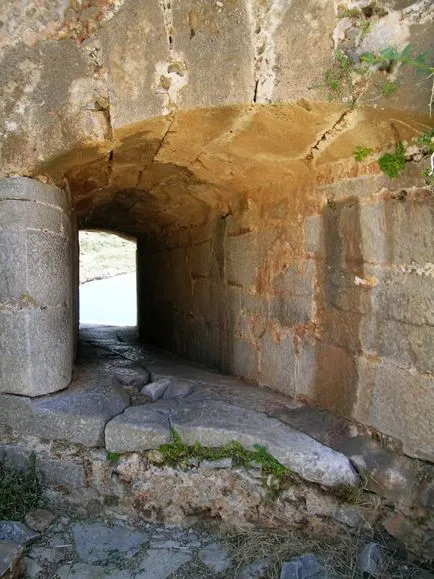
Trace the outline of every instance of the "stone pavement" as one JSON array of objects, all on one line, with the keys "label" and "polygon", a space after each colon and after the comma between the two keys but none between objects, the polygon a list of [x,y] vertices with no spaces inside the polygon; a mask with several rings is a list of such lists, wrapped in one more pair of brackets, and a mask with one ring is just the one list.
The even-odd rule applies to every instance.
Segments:
[{"label": "stone pavement", "polygon": [[[191,529],[187,530],[174,527],[168,528],[148,523],[132,523],[122,519],[74,520],[64,515],[56,515],[44,509],[39,509],[26,515],[26,521],[41,532],[35,532],[19,523],[9,522],[0,522],[0,578],[5,579],[134,579],[166,579],[170,578],[199,579],[259,579],[263,578],[298,579],[343,579],[351,575],[355,578],[364,577],[396,577],[409,578],[432,579],[433,575],[426,571],[402,562],[393,562],[394,568],[390,567],[391,556],[378,543],[358,544],[344,561],[345,570],[339,571],[339,566],[318,540],[317,553],[305,552],[295,556],[284,556],[276,563],[275,553],[270,551],[269,556],[259,558],[253,549],[250,557],[240,563],[236,558],[236,552],[225,537]],[[299,538],[287,546],[287,552],[294,552],[294,545],[302,545]],[[2,541],[6,535],[10,540]]]}]

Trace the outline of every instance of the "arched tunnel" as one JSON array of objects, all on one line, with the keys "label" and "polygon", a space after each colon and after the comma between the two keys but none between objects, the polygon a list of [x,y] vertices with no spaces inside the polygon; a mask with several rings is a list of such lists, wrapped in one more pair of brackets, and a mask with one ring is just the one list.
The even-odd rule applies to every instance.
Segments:
[{"label": "arched tunnel", "polygon": [[[428,161],[413,141],[431,127],[432,78],[400,66],[360,68],[360,54],[380,50],[392,43],[404,47],[410,40],[416,53],[430,42],[430,9],[422,2],[388,2],[388,9],[343,17],[336,2],[308,1],[142,2],[107,0],[96,5],[97,16],[78,1],[64,12],[60,2],[46,3],[38,15],[9,7],[0,47],[5,80],[2,110],[2,177],[13,179],[20,175],[61,190],[73,224],[74,268],[78,268],[77,229],[104,229],[137,238],[138,320],[140,338],[183,357],[314,404],[398,440],[406,454],[428,460],[433,460],[432,303],[432,193],[421,175]],[[381,173],[376,159],[402,142],[408,143],[404,171],[394,180]],[[398,79],[399,90],[387,96],[383,84]],[[359,146],[368,152],[361,162],[353,154]],[[359,24],[369,18],[368,26],[362,32]]]}]

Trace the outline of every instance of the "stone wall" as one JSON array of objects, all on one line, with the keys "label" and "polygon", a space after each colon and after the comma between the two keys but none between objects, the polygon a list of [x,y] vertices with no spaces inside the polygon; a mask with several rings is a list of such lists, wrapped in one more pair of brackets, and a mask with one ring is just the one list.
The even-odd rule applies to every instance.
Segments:
[{"label": "stone wall", "polygon": [[434,397],[432,354],[434,343],[432,237],[434,204],[428,188],[408,186],[419,178],[409,169],[405,178],[394,184],[378,174],[339,180],[321,172],[310,196],[302,189],[279,199],[263,196],[263,203],[241,196],[233,202],[231,211],[202,227],[184,228],[154,239],[142,238],[138,243],[140,332],[144,339],[185,356],[293,396],[306,398],[319,406],[361,422],[402,443],[405,453],[432,461]]}]

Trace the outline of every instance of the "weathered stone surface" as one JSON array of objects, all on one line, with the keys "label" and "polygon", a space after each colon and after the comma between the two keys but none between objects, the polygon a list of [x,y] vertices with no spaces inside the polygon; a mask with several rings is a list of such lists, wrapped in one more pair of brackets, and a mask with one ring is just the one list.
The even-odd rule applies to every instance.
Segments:
[{"label": "weathered stone surface", "polygon": [[378,543],[369,543],[362,548],[357,563],[358,570],[364,575],[371,577],[377,577],[381,574],[384,564],[383,553],[381,547]]},{"label": "weathered stone surface", "polygon": [[30,544],[35,541],[40,537],[39,533],[33,531],[20,522],[8,521],[0,521],[0,541],[11,541],[15,543],[22,545],[26,545]]},{"label": "weathered stone surface", "polygon": [[349,462],[344,456],[324,446],[307,436],[281,423],[262,414],[220,401],[212,400],[190,401],[188,397],[173,404],[169,400],[147,405],[129,408],[121,415],[110,421],[106,427],[106,446],[109,451],[118,452],[127,452],[152,449],[171,440],[169,426],[176,429],[188,445],[198,441],[206,446],[217,447],[237,439],[245,447],[251,447],[255,444],[261,444],[283,464],[307,479],[328,486],[343,484],[357,484],[358,479]]},{"label": "weathered stone surface", "polygon": [[213,543],[199,551],[198,556],[201,561],[205,565],[215,573],[221,573],[225,571],[231,565],[230,559],[225,551],[221,545],[217,543]]},{"label": "weathered stone surface", "polygon": [[111,553],[116,552],[130,558],[134,556],[139,550],[147,538],[147,534],[142,532],[132,531],[130,529],[118,526],[111,528],[103,525],[95,524],[77,524],[72,526],[72,531],[74,538],[76,548],[81,560],[87,563],[95,563],[99,561],[104,561]]},{"label": "weathered stone surface", "polygon": [[[25,178],[0,179],[0,206],[2,217],[0,223],[0,269],[3,273],[0,282],[0,324],[2,328],[0,339],[0,391],[20,395],[38,396],[59,390],[67,386],[71,379],[72,361],[72,326],[71,249],[71,226],[64,227],[69,217],[64,194],[56,188]],[[40,218],[44,209],[44,220]]]},{"label": "weathered stone surface", "polygon": [[191,558],[191,554],[177,551],[173,551],[161,549],[149,549],[147,553],[139,563],[138,567],[138,571],[135,575],[135,579],[165,579],[180,568],[183,565],[189,562]]},{"label": "weathered stone surface", "polygon": [[326,579],[327,575],[314,554],[305,554],[283,563],[281,571],[280,579]]},{"label": "weathered stone surface", "polygon": [[141,390],[141,393],[146,395],[153,401],[157,400],[162,398],[169,385],[171,382],[171,378],[161,378],[161,379],[151,382],[143,387]]},{"label": "weathered stone surface", "polygon": [[61,579],[69,579],[70,577],[74,577],[78,579],[81,579],[85,577],[89,579],[105,579],[109,576],[106,572],[106,568],[99,566],[91,565],[83,563],[76,563],[72,564],[63,565],[56,569],[56,575]]},{"label": "weathered stone surface", "polygon": [[240,571],[238,577],[240,579],[262,579],[266,577],[267,570],[270,566],[270,561],[267,559],[260,559],[248,565],[243,567]]},{"label": "weathered stone surface", "polygon": [[45,531],[51,524],[55,520],[55,515],[50,511],[46,509],[36,509],[29,512],[25,515],[25,521],[26,525],[35,531],[40,533]]},{"label": "weathered stone surface", "polygon": [[[33,435],[48,439],[63,440],[88,446],[98,446],[102,444],[105,424],[113,416],[123,411],[129,401],[129,397],[114,383],[105,384],[100,382],[95,377],[87,382],[81,383],[78,379],[67,389],[60,393],[35,399],[5,394],[0,396],[0,422],[9,426],[18,434]],[[21,417],[17,422],[16,416]]]},{"label": "weathered stone surface", "polygon": [[430,374],[424,374],[411,370],[407,370],[385,362],[360,359],[360,368],[362,379],[359,384],[359,402],[354,412],[354,418],[402,441],[405,454],[423,459],[434,460],[434,451],[431,442],[434,438],[434,425],[432,419],[434,411],[434,380]]},{"label": "weathered stone surface", "polygon": [[21,576],[22,566],[23,549],[22,546],[9,540],[0,540],[0,579],[17,579]]}]

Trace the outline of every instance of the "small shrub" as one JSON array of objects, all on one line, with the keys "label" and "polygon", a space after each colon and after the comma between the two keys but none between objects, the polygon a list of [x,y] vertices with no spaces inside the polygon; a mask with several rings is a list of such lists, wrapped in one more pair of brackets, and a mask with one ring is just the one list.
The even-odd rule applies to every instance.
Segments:
[{"label": "small shrub", "polygon": [[405,150],[404,146],[402,142],[398,142],[395,147],[394,153],[385,153],[378,159],[378,163],[381,171],[391,178],[397,177],[405,165],[405,155],[404,157]]},{"label": "small shrub", "polygon": [[372,152],[373,150],[369,148],[360,146],[359,146],[354,150],[353,154],[356,161],[361,162],[367,158]]},{"label": "small shrub", "polygon": [[32,455],[28,469],[23,472],[17,472],[7,467],[0,461],[0,520],[23,520],[26,513],[29,511],[43,506],[42,491],[42,486],[37,476],[35,465],[36,461],[34,455]]}]

